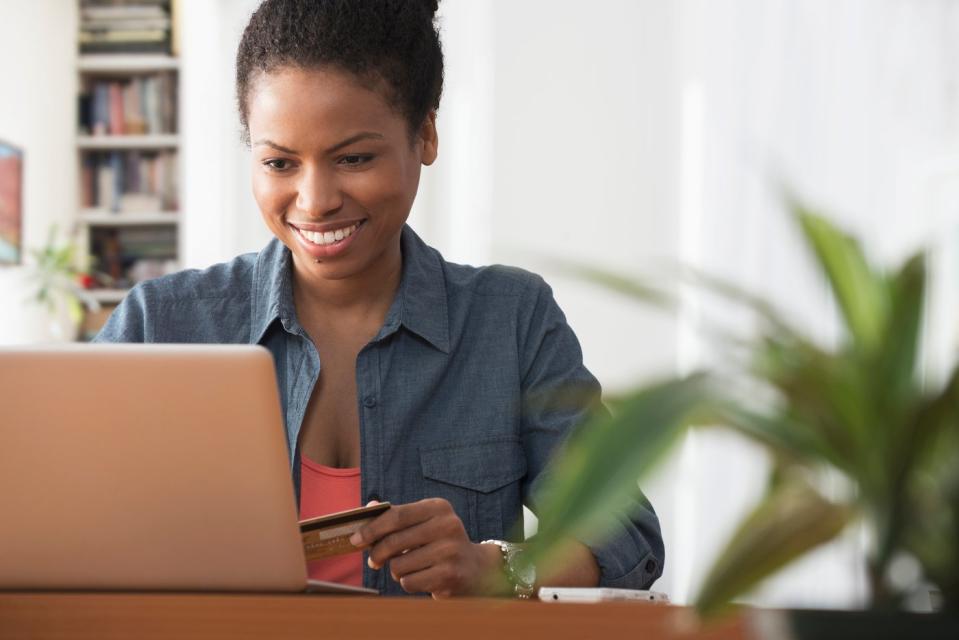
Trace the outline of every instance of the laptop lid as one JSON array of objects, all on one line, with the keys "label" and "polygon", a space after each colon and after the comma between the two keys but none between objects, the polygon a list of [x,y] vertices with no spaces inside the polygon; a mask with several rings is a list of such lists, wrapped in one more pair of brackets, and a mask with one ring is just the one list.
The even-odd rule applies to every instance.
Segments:
[{"label": "laptop lid", "polygon": [[74,345],[51,348],[0,348],[0,589],[95,589],[304,591],[307,577],[272,358],[266,349],[254,346],[172,345]]}]

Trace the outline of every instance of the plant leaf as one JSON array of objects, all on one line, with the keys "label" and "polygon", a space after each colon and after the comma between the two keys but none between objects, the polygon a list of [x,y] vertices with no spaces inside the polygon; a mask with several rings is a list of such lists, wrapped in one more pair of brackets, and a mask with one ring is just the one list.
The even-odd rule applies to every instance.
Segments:
[{"label": "plant leaf", "polygon": [[828,280],[854,342],[867,353],[872,353],[880,346],[888,311],[888,304],[886,288],[881,277],[872,271],[857,241],[840,231],[825,218],[813,213],[797,202],[794,208],[804,235],[814,252]]},{"label": "plant leaf", "polygon": [[744,594],[764,579],[815,547],[830,540],[840,533],[854,515],[850,507],[829,502],[804,481],[791,477],[776,485],[740,525],[706,577],[695,603],[696,607],[704,617],[717,613],[723,609],[736,597]]},{"label": "plant leaf", "polygon": [[676,297],[671,293],[639,279],[630,277],[610,270],[567,261],[554,262],[555,268],[571,276],[599,284],[606,288],[638,301],[671,310],[677,307]]},{"label": "plant leaf", "polygon": [[727,427],[771,450],[777,455],[785,459],[807,462],[825,460],[841,469],[848,468],[848,461],[842,459],[840,452],[825,442],[819,433],[800,424],[787,415],[781,414],[767,415],[750,410],[738,403],[722,403],[717,410],[716,423]]},{"label": "plant leaf", "polygon": [[[876,435],[882,438],[875,447],[882,455],[882,463],[894,487],[900,486],[909,472],[918,449],[925,443],[922,433],[927,418],[918,405],[919,394],[916,376],[916,362],[919,345],[926,277],[925,259],[923,254],[918,254],[907,261],[890,283],[891,310],[875,372],[873,395],[875,403],[881,407],[885,429],[879,429]],[[946,386],[946,394],[955,382]]]},{"label": "plant leaf", "polygon": [[756,314],[772,329],[779,335],[789,336],[798,341],[805,339],[801,333],[787,321],[784,315],[770,302],[748,291],[742,287],[730,281],[705,272],[690,266],[683,266],[681,270],[681,277],[688,283],[713,293],[731,302],[744,306]]},{"label": "plant leaf", "polygon": [[753,373],[757,379],[770,385],[782,395],[784,407],[780,410],[786,424],[808,432],[817,441],[831,450],[829,460],[841,468],[857,474],[865,469],[872,435],[877,419],[871,407],[872,399],[867,381],[857,360],[847,352],[838,354],[827,352],[805,341],[795,341],[790,336],[769,335],[757,349]]},{"label": "plant leaf", "polygon": [[637,480],[663,458],[681,433],[711,401],[712,393],[704,374],[695,374],[686,378],[673,380],[641,389],[623,401],[615,415],[592,419],[574,434],[551,468],[544,484],[539,492],[539,529],[528,550],[533,562],[552,552],[556,545],[569,538],[597,539],[616,522],[612,515],[630,507],[638,493]]}]

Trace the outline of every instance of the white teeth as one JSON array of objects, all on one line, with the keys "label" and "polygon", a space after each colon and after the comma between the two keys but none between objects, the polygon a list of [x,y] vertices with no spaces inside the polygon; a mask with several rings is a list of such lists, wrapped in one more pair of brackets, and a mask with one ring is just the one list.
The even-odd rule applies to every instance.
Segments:
[{"label": "white teeth", "polygon": [[349,236],[358,228],[359,224],[355,224],[349,227],[338,229],[334,231],[320,232],[315,232],[307,230],[298,229],[299,233],[306,239],[315,244],[322,246],[326,246],[341,241]]}]

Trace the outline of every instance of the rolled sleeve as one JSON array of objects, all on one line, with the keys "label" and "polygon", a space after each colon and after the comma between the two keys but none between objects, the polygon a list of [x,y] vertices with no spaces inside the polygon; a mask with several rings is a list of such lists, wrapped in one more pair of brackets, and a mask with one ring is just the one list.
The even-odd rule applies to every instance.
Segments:
[{"label": "rolled sleeve", "polygon": [[[549,471],[549,461],[573,430],[585,424],[593,412],[603,410],[600,384],[583,364],[581,347],[547,284],[537,277],[531,283],[526,309],[528,314],[522,352],[523,406],[522,431],[527,460],[528,474],[523,490],[524,501],[535,513],[537,501]],[[602,540],[582,540],[592,552],[600,569],[600,586],[637,589],[648,588],[662,573],[665,556],[659,521],[650,503],[644,498],[638,498],[628,512],[609,514],[615,522]]]}]

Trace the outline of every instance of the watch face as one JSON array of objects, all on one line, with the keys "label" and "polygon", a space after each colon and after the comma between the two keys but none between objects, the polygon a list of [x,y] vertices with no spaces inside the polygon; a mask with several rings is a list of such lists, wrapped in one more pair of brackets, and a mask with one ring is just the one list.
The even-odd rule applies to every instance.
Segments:
[{"label": "watch face", "polygon": [[517,572],[517,576],[518,582],[530,587],[534,585],[536,581],[536,574],[535,567],[530,564],[524,564]]},{"label": "watch face", "polygon": [[526,554],[519,550],[517,550],[510,554],[509,561],[510,570],[517,584],[524,586],[531,587],[536,583],[536,573],[535,566],[527,561]]}]

